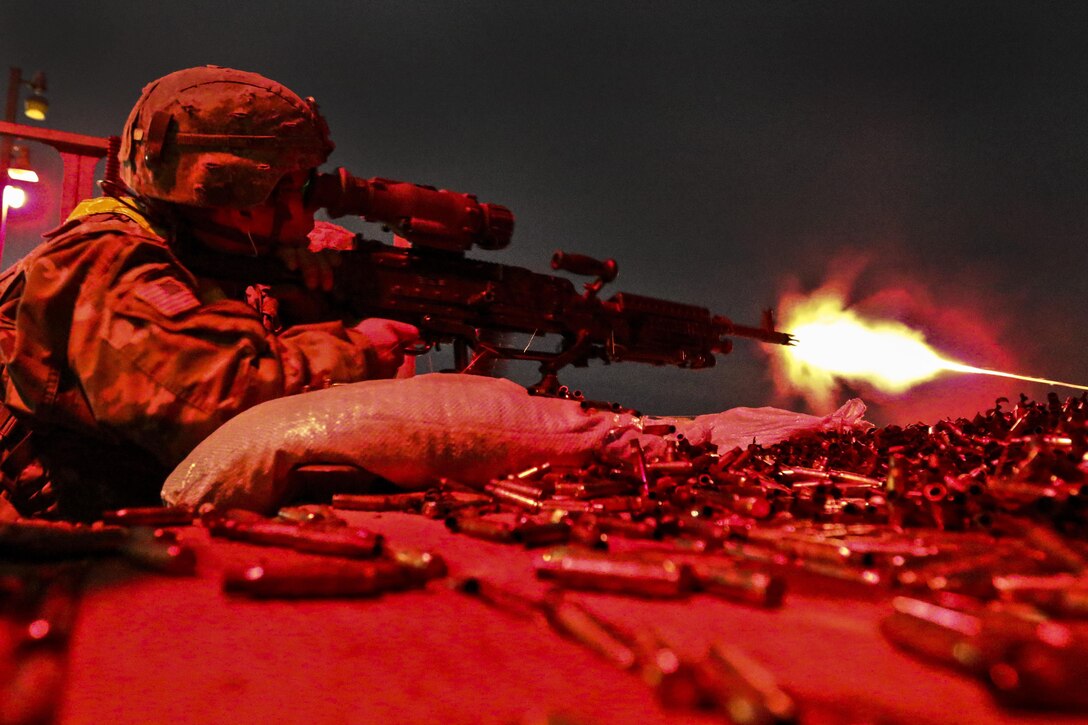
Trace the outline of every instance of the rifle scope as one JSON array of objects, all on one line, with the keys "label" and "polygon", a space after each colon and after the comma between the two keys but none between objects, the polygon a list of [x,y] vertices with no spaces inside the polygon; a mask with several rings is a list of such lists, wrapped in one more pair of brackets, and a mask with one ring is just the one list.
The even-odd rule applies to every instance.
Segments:
[{"label": "rifle scope", "polygon": [[381,178],[363,179],[354,176],[341,167],[331,174],[317,173],[311,177],[307,190],[307,204],[313,208],[325,208],[331,217],[354,215],[385,225],[414,244],[453,251],[466,251],[475,245],[488,250],[502,249],[510,243],[514,224],[513,214],[503,205],[478,202],[475,196],[412,183]]}]

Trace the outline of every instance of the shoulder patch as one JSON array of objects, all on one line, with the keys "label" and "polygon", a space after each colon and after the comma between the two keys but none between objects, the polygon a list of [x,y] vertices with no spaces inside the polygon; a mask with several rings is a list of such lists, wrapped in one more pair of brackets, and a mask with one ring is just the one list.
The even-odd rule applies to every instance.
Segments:
[{"label": "shoulder patch", "polygon": [[146,302],[159,312],[168,317],[174,317],[200,306],[200,302],[193,291],[177,280],[172,278],[163,278],[141,284],[135,288],[134,294]]}]

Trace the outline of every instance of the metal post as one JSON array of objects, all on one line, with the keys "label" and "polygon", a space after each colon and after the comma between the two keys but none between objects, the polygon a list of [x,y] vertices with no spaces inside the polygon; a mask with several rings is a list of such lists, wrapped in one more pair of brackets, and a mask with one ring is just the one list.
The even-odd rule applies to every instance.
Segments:
[{"label": "metal post", "polygon": [[[10,167],[13,139],[9,136],[2,136],[0,140],[0,207],[0,257],[1,259],[6,237],[7,216],[8,208],[6,189],[8,185],[8,171]],[[22,72],[20,68],[10,67],[6,99],[4,121],[11,123],[15,122],[19,95],[22,84]]]}]

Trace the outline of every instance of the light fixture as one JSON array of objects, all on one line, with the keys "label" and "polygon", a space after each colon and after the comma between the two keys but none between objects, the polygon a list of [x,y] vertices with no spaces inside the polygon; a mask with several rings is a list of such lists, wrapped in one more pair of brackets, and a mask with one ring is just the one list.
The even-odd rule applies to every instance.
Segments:
[{"label": "light fixture", "polygon": [[40,180],[37,174],[31,167],[29,149],[23,146],[12,146],[12,153],[11,161],[8,171],[8,177],[13,180],[32,183],[36,183]]},{"label": "light fixture", "polygon": [[48,101],[44,94],[47,90],[46,79],[44,72],[38,71],[29,84],[33,93],[25,99],[24,112],[27,117],[36,120],[45,120],[48,110]]},{"label": "light fixture", "polygon": [[2,205],[8,209],[18,209],[25,205],[27,198],[27,194],[23,189],[13,186],[4,186],[3,190]]}]

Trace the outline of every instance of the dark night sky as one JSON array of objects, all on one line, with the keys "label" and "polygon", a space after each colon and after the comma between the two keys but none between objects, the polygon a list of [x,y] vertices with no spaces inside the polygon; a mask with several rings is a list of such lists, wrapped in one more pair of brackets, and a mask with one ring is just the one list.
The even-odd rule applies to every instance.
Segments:
[{"label": "dark night sky", "polygon": [[[855,283],[859,298],[890,289],[912,289],[915,321],[944,319],[926,331],[949,355],[980,366],[1014,365],[1029,373],[1088,384],[1088,358],[1083,351],[1088,318],[1088,4],[1071,2],[516,2],[251,2],[71,2],[10,0],[1,15],[0,64],[48,72],[51,127],[101,136],[117,133],[144,83],[175,69],[209,62],[260,72],[320,101],[339,148],[330,161],[363,176],[385,176],[467,191],[511,207],[519,221],[513,245],[491,259],[545,271],[553,249],[616,257],[622,273],[613,287],[697,303],[751,324],[791,280],[807,289],[821,283],[836,259],[868,260]],[[763,356],[741,340],[736,351],[711,371],[691,372],[624,366],[592,370],[569,379],[592,397],[618,400],[654,413],[708,412],[738,405],[800,405],[799,400],[775,399]],[[954,416],[989,407],[998,394],[1045,396],[1045,387],[959,376],[918,392],[933,404],[917,409],[886,404],[877,421],[925,412]],[[14,222],[4,263],[23,255],[54,217]],[[975,321],[974,340],[958,337],[948,318]]]}]

